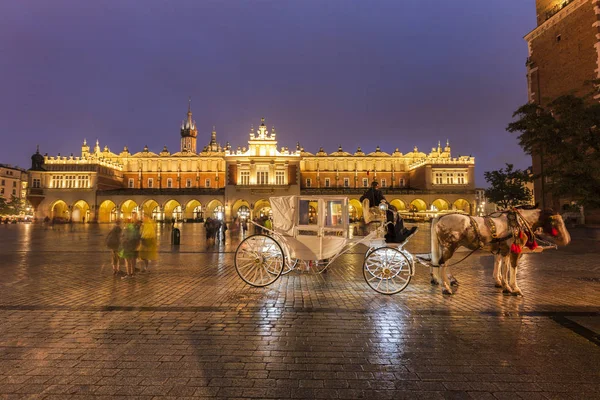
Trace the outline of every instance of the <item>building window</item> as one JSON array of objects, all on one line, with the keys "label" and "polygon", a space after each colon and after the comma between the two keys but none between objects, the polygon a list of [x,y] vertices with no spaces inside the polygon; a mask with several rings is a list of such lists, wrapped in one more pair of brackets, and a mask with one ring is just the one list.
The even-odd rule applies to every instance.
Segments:
[{"label": "building window", "polygon": [[284,171],[276,171],[276,184],[279,185],[284,185],[285,183],[285,175]]},{"label": "building window", "polygon": [[192,186],[192,180],[188,178],[187,180],[186,178],[186,188],[191,188]]},{"label": "building window", "polygon": [[442,181],[442,173],[436,173],[435,176],[435,182],[436,184],[440,184],[444,183]]},{"label": "building window", "polygon": [[465,182],[464,173],[459,173],[457,174],[458,176],[458,183],[460,184],[464,184]]},{"label": "building window", "polygon": [[344,187],[348,188],[350,186],[349,183],[350,182],[349,178],[344,178]]},{"label": "building window", "polygon": [[249,185],[250,183],[250,172],[248,171],[241,171],[240,174],[240,185]]},{"label": "building window", "polygon": [[399,182],[399,186],[401,187],[405,187],[405,180],[404,178],[400,178]]},{"label": "building window", "polygon": [[148,178],[147,185],[148,188],[153,188],[153,178]]},{"label": "building window", "polygon": [[172,188],[172,178],[168,178],[167,181],[167,188]]},{"label": "building window", "polygon": [[4,187],[0,188],[0,194],[4,194],[5,193],[5,189],[3,188]]},{"label": "building window", "polygon": [[448,173],[447,176],[447,184],[454,184],[453,174],[452,173]]},{"label": "building window", "polygon": [[16,195],[16,189],[12,189],[12,195]]},{"label": "building window", "polygon": [[368,187],[368,178],[363,178],[362,181],[362,186],[364,187]]},{"label": "building window", "polygon": [[267,185],[268,183],[268,171],[258,171],[257,174],[257,184],[260,185]]},{"label": "building window", "polygon": [[13,187],[16,187],[16,181],[11,182],[13,183]]},{"label": "building window", "polygon": [[40,188],[41,186],[41,180],[36,178],[34,178],[32,183],[32,187],[35,188]]},{"label": "building window", "polygon": [[128,181],[128,188],[134,188],[134,180],[133,178],[129,178]]},{"label": "building window", "polygon": [[5,186],[5,181],[3,178],[1,181],[1,185],[4,186]]},{"label": "building window", "polygon": [[329,188],[330,186],[330,178],[325,178],[324,183],[325,187]]},{"label": "building window", "polygon": [[386,181],[386,179],[381,179],[381,187],[385,187],[387,186]]},{"label": "building window", "polygon": [[307,188],[311,187],[312,183],[312,180],[309,178],[307,178],[306,181],[306,186]]},{"label": "building window", "polygon": [[205,178],[205,187],[208,188],[211,186],[211,180],[207,178],[206,180]]}]

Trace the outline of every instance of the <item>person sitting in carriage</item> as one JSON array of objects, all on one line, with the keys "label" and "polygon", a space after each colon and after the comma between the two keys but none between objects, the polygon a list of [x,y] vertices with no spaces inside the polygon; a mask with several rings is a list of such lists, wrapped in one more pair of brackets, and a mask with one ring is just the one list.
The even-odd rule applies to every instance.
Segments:
[{"label": "person sitting in carriage", "polygon": [[[386,213],[386,220],[391,223],[387,225],[387,232],[385,236],[386,243],[402,243],[410,236],[416,232],[417,227],[413,227],[410,229],[405,229],[402,217],[397,213],[397,209],[392,205],[388,203],[388,205]],[[360,199],[361,204],[364,199],[368,199],[371,207],[378,207],[383,202],[387,203],[387,201],[379,188],[379,184],[377,181],[373,181],[370,188],[366,191]]]}]

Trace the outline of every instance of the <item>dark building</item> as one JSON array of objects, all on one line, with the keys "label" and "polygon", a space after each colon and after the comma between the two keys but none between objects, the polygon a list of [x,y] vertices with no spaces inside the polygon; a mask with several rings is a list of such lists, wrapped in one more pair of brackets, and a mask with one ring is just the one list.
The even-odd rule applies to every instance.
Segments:
[{"label": "dark building", "polygon": [[[594,89],[592,81],[600,78],[600,0],[536,0],[537,27],[524,37],[528,44],[527,72],[528,100],[543,106],[563,95],[572,95],[584,97],[592,93]],[[534,182],[534,194],[536,201],[543,207],[557,206],[556,203],[545,189],[544,180],[540,178]],[[539,154],[534,154],[532,158],[533,173],[543,175],[543,157]],[[589,97],[589,101],[598,101],[599,95]]]}]

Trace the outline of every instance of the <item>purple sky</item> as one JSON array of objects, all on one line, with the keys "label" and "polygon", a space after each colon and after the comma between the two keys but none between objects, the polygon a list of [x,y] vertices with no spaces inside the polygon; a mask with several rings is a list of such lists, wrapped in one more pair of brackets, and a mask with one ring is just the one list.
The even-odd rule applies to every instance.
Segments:
[{"label": "purple sky", "polygon": [[187,111],[188,96],[192,96],[192,109],[199,128],[198,148],[209,142],[212,125],[216,125],[218,142],[246,146],[250,124],[258,125],[262,116],[277,129],[279,146],[295,147],[297,140],[308,151],[336,151],[339,145],[353,153],[359,145],[367,153],[379,145],[383,151],[411,152],[415,145],[425,152],[449,138],[454,156],[471,154],[476,157],[476,184],[485,187],[483,172],[498,169],[507,161],[522,169],[530,165],[530,160],[517,145],[515,135],[504,131],[515,109],[527,101],[525,73],[526,44],[522,37],[536,26],[534,1],[464,0],[458,2],[442,0],[364,1],[339,0],[265,1],[94,1],[0,1],[0,162],[30,168],[30,156],[38,143],[42,153],[79,155],[82,139],[108,146],[118,154],[126,144],[133,153],[146,146],[158,153],[165,144],[172,153],[179,150],[179,126]]}]

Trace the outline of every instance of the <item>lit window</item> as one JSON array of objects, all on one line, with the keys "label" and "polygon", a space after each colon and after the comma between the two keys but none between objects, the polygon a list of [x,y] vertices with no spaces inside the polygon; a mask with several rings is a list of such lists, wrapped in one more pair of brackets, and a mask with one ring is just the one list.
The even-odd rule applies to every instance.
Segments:
[{"label": "lit window", "polygon": [[363,178],[362,181],[362,186],[364,187],[368,187],[368,178]]},{"label": "lit window", "polygon": [[241,171],[240,174],[240,184],[243,185],[249,185],[250,181],[250,172],[248,171]]},{"label": "lit window", "polygon": [[186,178],[186,186],[187,188],[191,188],[192,186],[192,180],[188,178],[187,180]]},{"label": "lit window", "polygon": [[307,178],[306,181],[306,187],[311,187],[312,184],[312,180],[309,178]]},{"label": "lit window", "polygon": [[128,188],[134,188],[134,180],[133,178],[129,178],[128,183]]},{"label": "lit window", "polygon": [[348,188],[350,186],[349,183],[350,182],[349,178],[344,178],[344,187]]},{"label": "lit window", "polygon": [[148,188],[153,188],[153,178],[148,178],[147,185]]},{"label": "lit window", "polygon": [[168,178],[167,181],[167,188],[172,188],[172,178]]},{"label": "lit window", "polygon": [[211,186],[211,180],[209,179],[205,179],[205,187],[208,188]]},{"label": "lit window", "polygon": [[330,186],[330,178],[325,178],[325,179],[324,183],[325,187],[329,188]]},{"label": "lit window", "polygon": [[285,175],[284,171],[276,171],[276,184],[279,185],[284,185],[285,183]]}]

